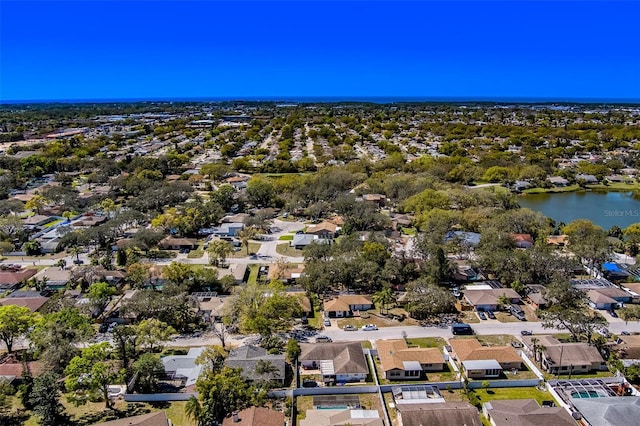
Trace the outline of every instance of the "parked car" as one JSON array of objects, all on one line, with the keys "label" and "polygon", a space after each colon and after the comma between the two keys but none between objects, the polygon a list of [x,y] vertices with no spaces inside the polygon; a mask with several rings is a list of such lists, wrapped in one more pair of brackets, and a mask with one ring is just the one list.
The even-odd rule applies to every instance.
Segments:
[{"label": "parked car", "polygon": [[360,328],[364,331],[373,331],[378,330],[378,327],[376,325],[372,324],[368,324],[361,327],[363,328]]},{"label": "parked car", "polygon": [[511,344],[512,347],[517,348],[521,348],[523,347],[522,343],[521,343],[517,341],[512,341]]},{"label": "parked car", "polygon": [[628,336],[632,334],[628,331],[623,331],[619,334],[626,336]]},{"label": "parked car", "polygon": [[77,259],[72,262],[75,264],[84,264],[84,261],[80,259]]},{"label": "parked car", "polygon": [[618,316],[615,311],[615,310],[612,309],[608,311],[611,317],[616,318],[618,318]]},{"label": "parked car", "polygon": [[327,318],[325,318],[324,321],[324,326],[329,327],[327,326],[331,326],[331,323],[329,319]]},{"label": "parked car", "polygon": [[312,380],[304,380],[302,384],[302,387],[307,388],[313,388],[318,387],[318,383],[316,381]]},{"label": "parked car", "polygon": [[308,318],[306,317],[302,317],[301,319],[301,323],[305,325],[309,324],[308,323]]},{"label": "parked car", "polygon": [[596,329],[596,333],[606,338],[610,337],[610,333],[608,329],[604,327],[598,329]]},{"label": "parked car", "polygon": [[529,330],[522,330],[521,333],[522,336],[529,336],[533,334],[533,332]]},{"label": "parked car", "polygon": [[353,325],[349,324],[348,324],[343,327],[344,332],[345,331],[354,331],[358,329]]},{"label": "parked car", "polygon": [[316,342],[332,342],[332,339],[327,336],[323,336],[321,335],[316,337]]},{"label": "parked car", "polygon": [[478,315],[481,320],[486,320],[487,318],[486,314],[482,311],[478,311]]},{"label": "parked car", "polygon": [[486,314],[490,319],[496,319],[496,317],[493,311],[487,311]]}]

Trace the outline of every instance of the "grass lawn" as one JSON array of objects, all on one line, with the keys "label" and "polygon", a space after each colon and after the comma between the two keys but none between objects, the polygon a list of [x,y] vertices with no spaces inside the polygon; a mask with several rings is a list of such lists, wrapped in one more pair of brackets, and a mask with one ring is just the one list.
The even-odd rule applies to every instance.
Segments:
[{"label": "grass lawn", "polygon": [[603,191],[631,191],[640,189],[640,185],[637,183],[609,183],[606,185],[602,184],[592,185],[587,185],[587,187],[594,190]]},{"label": "grass lawn", "polygon": [[392,406],[390,405],[394,403],[394,399],[393,396],[391,392],[386,392],[388,393],[383,393],[383,396],[386,406],[387,404],[389,415],[394,425],[397,417],[397,412],[394,405],[394,407],[390,407]]},{"label": "grass lawn", "polygon": [[546,380],[572,379],[591,379],[613,377],[614,375],[613,373],[607,370],[608,371],[597,371],[587,374],[571,374],[571,377],[567,374],[562,374],[558,375],[544,372],[543,373]]},{"label": "grass lawn", "polygon": [[294,257],[301,257],[305,256],[303,250],[298,250],[292,247],[287,243],[281,243],[283,244],[278,244],[276,247],[276,252],[281,255],[285,256]]},{"label": "grass lawn", "polygon": [[256,284],[258,276],[259,270],[260,265],[256,264],[250,264],[249,266],[248,264],[249,271],[249,275],[247,281],[247,285]]},{"label": "grass lawn", "polygon": [[301,420],[306,418],[306,410],[313,410],[313,396],[298,396],[296,399],[297,417],[296,415],[297,423]]},{"label": "grass lawn", "polygon": [[553,400],[551,394],[545,391],[541,391],[534,387],[521,387],[519,388],[512,388],[476,389],[474,391],[482,403],[492,400],[519,399],[535,399],[540,404],[546,400]]},{"label": "grass lawn", "polygon": [[460,322],[465,323],[471,324],[480,322],[480,320],[475,313],[476,312],[470,311],[464,311],[460,313]]},{"label": "grass lawn", "polygon": [[[231,252],[228,256],[228,258],[243,258],[248,256],[247,253],[247,248],[243,246],[244,247],[241,247],[239,251],[235,251]],[[257,253],[261,246],[261,243],[249,242],[248,246],[248,250],[249,254],[253,253]]]},{"label": "grass lawn", "polygon": [[66,221],[66,219],[58,219],[47,223],[43,225],[43,228],[50,228],[55,226]]},{"label": "grass lawn", "polygon": [[280,241],[292,241],[294,237],[293,235],[281,235],[279,238]]},{"label": "grass lawn", "polygon": [[581,189],[579,185],[576,184],[563,187],[541,188],[530,188],[523,191],[524,194],[532,194],[549,193],[553,193],[572,192],[577,191]]},{"label": "grass lawn", "polygon": [[369,340],[360,341],[363,348],[368,349],[372,349],[372,344]]},{"label": "grass lawn", "polygon": [[440,348],[446,345],[446,341],[440,337],[427,337],[423,338],[410,338],[406,340],[409,346],[417,346],[421,348]]},{"label": "grass lawn", "polygon": [[506,346],[510,345],[512,341],[517,341],[516,337],[509,335],[470,335],[472,336],[464,335],[460,335],[453,338],[460,339],[476,339],[482,344],[486,346]]},{"label": "grass lawn", "polygon": [[187,254],[187,258],[202,258],[204,254],[203,242],[200,242],[197,248],[193,250],[192,250]]},{"label": "grass lawn", "polygon": [[174,425],[191,426],[196,426],[196,423],[191,419],[186,416],[185,411],[186,401],[182,401],[178,402],[173,402],[165,409],[168,417]]},{"label": "grass lawn", "polygon": [[408,228],[403,227],[402,229],[402,233],[408,235],[412,236],[415,235],[417,231],[416,228],[410,227],[406,227]]}]

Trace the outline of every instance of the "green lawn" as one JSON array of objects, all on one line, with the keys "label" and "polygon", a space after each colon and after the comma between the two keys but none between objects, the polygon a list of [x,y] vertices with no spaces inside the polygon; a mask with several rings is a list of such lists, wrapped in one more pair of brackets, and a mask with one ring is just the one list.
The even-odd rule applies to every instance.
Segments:
[{"label": "green lawn", "polygon": [[363,348],[368,349],[372,349],[372,344],[369,340],[360,341]]},{"label": "green lawn", "polygon": [[407,339],[407,344],[410,346],[417,346],[421,348],[440,348],[446,345],[446,341],[442,338],[438,337],[427,337],[423,338],[411,338]]},{"label": "green lawn", "polygon": [[293,235],[283,235],[279,237],[280,242],[281,241],[292,241],[294,237]]},{"label": "green lawn", "polygon": [[302,257],[305,255],[304,254],[303,250],[298,250],[292,247],[287,243],[281,243],[283,244],[278,244],[276,247],[276,252],[284,256],[295,257]]},{"label": "green lawn", "polygon": [[524,194],[532,194],[549,193],[553,193],[572,192],[577,191],[581,189],[579,185],[576,184],[563,187],[541,188],[530,188],[523,191]]},{"label": "green lawn", "polygon": [[256,284],[260,265],[256,264],[252,264],[248,265],[249,270],[249,274],[247,282],[248,285],[255,284]]},{"label": "green lawn", "polygon": [[[247,253],[247,248],[244,246],[242,246],[239,251],[235,251],[231,252],[228,256],[228,258],[243,258],[248,256]],[[249,254],[253,253],[257,253],[261,246],[261,243],[249,242],[248,246],[248,250]]]},{"label": "green lawn", "polygon": [[66,219],[59,219],[47,223],[43,225],[43,228],[50,228],[66,221]]},{"label": "green lawn", "polygon": [[200,242],[198,246],[195,250],[192,250],[188,253],[187,258],[202,258],[204,254],[204,250],[203,245],[205,243]]},{"label": "green lawn", "polygon": [[545,391],[541,391],[534,387],[521,387],[519,388],[512,388],[476,389],[475,393],[482,403],[494,400],[519,399],[535,399],[540,404],[546,400],[553,400],[551,394]]},{"label": "green lawn", "polygon": [[476,312],[470,311],[465,311],[460,313],[461,317],[460,322],[465,323],[471,324],[480,322],[480,320],[475,313]]}]

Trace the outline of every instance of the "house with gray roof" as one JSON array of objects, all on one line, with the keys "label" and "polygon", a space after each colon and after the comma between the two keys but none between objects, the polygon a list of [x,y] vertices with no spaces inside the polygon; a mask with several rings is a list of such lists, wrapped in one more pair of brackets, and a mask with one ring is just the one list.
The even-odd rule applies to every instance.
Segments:
[{"label": "house with gray roof", "polygon": [[170,379],[181,381],[181,387],[186,391],[195,391],[195,384],[203,369],[203,365],[195,362],[198,357],[202,354],[205,348],[201,347],[199,348],[191,348],[187,354],[188,355],[174,355],[161,358],[165,373]]},{"label": "house with gray roof", "polygon": [[[253,381],[266,380],[282,384],[284,384],[286,373],[285,355],[281,354],[268,354],[266,349],[252,345],[245,345],[232,350],[229,355],[225,360],[224,365],[231,368],[241,368],[243,377],[248,381]],[[263,373],[258,371],[261,365],[270,365],[274,371]]]},{"label": "house with gray roof", "polygon": [[516,425],[539,426],[575,426],[576,422],[564,408],[560,407],[542,407],[533,399],[519,399],[517,400],[493,400],[482,404],[482,411],[485,416],[493,426],[509,426]]},{"label": "house with gray roof", "polygon": [[330,383],[337,382],[345,382],[364,381],[368,375],[369,371],[362,347],[360,342],[346,342],[342,343],[301,344],[301,353],[299,358],[302,368],[307,369],[319,369],[324,382]]},{"label": "house with gray roof", "polygon": [[573,406],[582,417],[582,421],[591,426],[625,426],[637,424],[640,417],[640,396],[627,396],[625,397],[609,397],[587,398],[572,398],[571,403]]},{"label": "house with gray roof", "polygon": [[397,426],[450,426],[454,425],[477,426],[482,426],[482,422],[478,410],[473,406],[466,402],[436,402],[432,403],[412,404],[401,404],[396,406],[397,412]]}]

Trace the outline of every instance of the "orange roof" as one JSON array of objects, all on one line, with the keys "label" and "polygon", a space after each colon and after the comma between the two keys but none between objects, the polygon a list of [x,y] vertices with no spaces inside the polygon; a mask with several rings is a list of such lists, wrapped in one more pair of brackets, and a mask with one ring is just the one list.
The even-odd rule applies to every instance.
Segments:
[{"label": "orange roof", "polygon": [[310,226],[306,231],[307,234],[311,234],[324,231],[335,232],[337,228],[337,225],[333,223],[325,221],[324,221],[319,224]]},{"label": "orange roof", "polygon": [[375,342],[383,371],[388,371],[394,369],[404,370],[404,362],[411,361],[416,361],[422,364],[436,364],[444,362],[442,352],[437,348],[408,348],[407,344],[405,340],[379,340]]},{"label": "orange roof", "polygon": [[482,360],[493,359],[501,363],[522,362],[522,359],[511,346],[498,346],[492,347],[482,346],[478,340],[474,339],[451,339],[449,342],[459,360],[461,361]]}]

